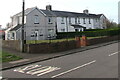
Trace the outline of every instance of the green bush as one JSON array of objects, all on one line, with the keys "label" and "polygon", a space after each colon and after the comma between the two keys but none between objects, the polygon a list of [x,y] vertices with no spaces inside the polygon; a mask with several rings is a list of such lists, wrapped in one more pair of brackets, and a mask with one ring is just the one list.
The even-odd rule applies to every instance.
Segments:
[{"label": "green bush", "polygon": [[94,31],[90,31],[76,32],[60,32],[57,34],[57,38],[72,38],[76,36],[80,36],[81,38],[82,35],[86,35],[87,37],[91,37],[104,36],[109,36],[120,35],[120,28],[113,28],[109,29],[105,29],[101,30],[102,29]]}]

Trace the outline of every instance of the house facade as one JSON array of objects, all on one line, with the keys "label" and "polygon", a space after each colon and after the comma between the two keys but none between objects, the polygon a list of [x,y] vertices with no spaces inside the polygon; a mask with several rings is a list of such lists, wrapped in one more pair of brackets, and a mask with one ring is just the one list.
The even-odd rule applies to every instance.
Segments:
[{"label": "house facade", "polygon": [[[84,29],[102,29],[106,28],[106,22],[105,24],[106,17],[102,14],[90,14],[88,10],[84,10],[83,13],[70,12],[66,11],[60,11],[52,10],[52,6],[51,5],[47,5],[46,8],[46,10],[38,9],[37,7],[31,8],[26,9],[25,12],[25,19],[24,28],[25,34],[24,36],[26,40],[45,40],[50,38],[56,38],[57,34],[55,33],[60,32],[71,32],[80,31],[84,31]],[[8,40],[21,40],[21,36],[22,18],[22,14],[21,12],[11,17],[11,27],[9,28],[5,31],[6,34],[5,39]]]}]

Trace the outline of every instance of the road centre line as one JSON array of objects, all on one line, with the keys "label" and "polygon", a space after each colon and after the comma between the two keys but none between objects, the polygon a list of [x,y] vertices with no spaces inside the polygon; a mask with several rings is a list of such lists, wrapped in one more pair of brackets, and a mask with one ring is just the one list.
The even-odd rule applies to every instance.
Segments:
[{"label": "road centre line", "polygon": [[120,52],[115,52],[109,55],[107,56],[112,56],[119,53]]},{"label": "road centre line", "polygon": [[55,78],[62,75],[66,74],[75,70],[89,65],[96,62],[96,60],[94,60],[90,62],[82,65],[69,70],[56,75],[55,75],[50,78]]}]

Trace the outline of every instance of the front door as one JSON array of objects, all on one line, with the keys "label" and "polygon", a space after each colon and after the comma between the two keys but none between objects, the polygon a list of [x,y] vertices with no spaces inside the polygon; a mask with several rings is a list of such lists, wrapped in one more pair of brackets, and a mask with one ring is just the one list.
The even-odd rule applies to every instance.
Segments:
[{"label": "front door", "polygon": [[38,31],[35,31],[35,37],[36,39],[34,40],[39,40],[39,36]]}]

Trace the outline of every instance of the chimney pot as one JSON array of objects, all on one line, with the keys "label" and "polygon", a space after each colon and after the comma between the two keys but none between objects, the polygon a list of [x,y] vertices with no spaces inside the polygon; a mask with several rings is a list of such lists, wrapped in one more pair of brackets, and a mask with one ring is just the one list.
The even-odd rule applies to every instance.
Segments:
[{"label": "chimney pot", "polygon": [[46,8],[46,10],[52,11],[52,6],[51,5],[47,5]]},{"label": "chimney pot", "polygon": [[82,11],[84,12],[82,13],[89,14],[89,10],[87,9]]}]

